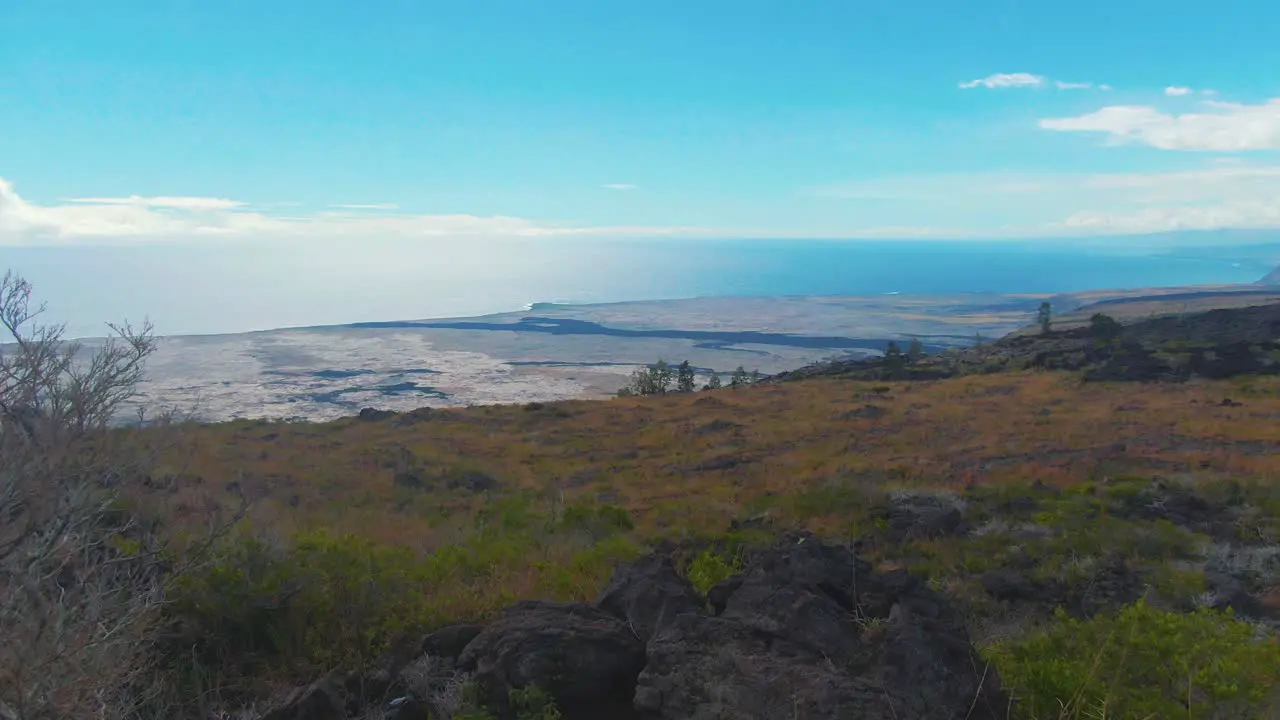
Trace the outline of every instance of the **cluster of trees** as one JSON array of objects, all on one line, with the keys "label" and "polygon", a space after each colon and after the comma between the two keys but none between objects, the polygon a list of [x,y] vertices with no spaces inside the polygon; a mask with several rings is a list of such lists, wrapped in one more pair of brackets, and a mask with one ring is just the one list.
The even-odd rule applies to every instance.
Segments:
[{"label": "cluster of trees", "polygon": [[[644,396],[694,392],[698,388],[696,371],[687,360],[673,366],[666,361],[661,359],[655,363],[638,369],[633,372],[627,385],[618,391],[618,395],[623,397],[638,395]],[[752,384],[759,380],[760,374],[758,370],[748,372],[740,365],[730,376],[728,386],[734,389]],[[725,386],[719,373],[712,371],[700,389],[707,390],[714,390]]]},{"label": "cluster of trees", "polygon": [[1119,337],[1123,328],[1121,324],[1113,318],[1100,312],[1092,316],[1090,320],[1090,328],[1092,336],[1099,342],[1105,344],[1109,344]]},{"label": "cluster of trees", "polygon": [[895,377],[910,363],[918,360],[925,355],[924,346],[918,338],[914,338],[909,342],[905,352],[896,341],[888,341],[884,353],[884,360],[885,368],[890,377]]},{"label": "cluster of trees", "polygon": [[[1122,324],[1110,316],[1102,313],[1096,313],[1090,317],[1090,331],[1095,340],[1104,344],[1109,344],[1119,337],[1123,328]],[[1053,312],[1051,304],[1047,301],[1040,304],[1037,314],[1037,322],[1043,335],[1051,332],[1053,319]]]}]

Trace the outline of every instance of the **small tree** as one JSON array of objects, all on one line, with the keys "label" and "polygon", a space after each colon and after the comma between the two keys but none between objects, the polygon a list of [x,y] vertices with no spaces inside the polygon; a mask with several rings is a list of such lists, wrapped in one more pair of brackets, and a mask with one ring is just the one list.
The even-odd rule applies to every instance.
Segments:
[{"label": "small tree", "polygon": [[750,384],[750,377],[743,366],[738,366],[732,374],[730,380],[730,387],[735,389]]},{"label": "small tree", "polygon": [[1047,334],[1051,331],[1052,319],[1052,305],[1047,301],[1040,304],[1037,314],[1037,323],[1039,324],[1042,334]]},{"label": "small tree", "polygon": [[154,629],[166,582],[177,571],[160,562],[162,548],[153,532],[132,522],[116,503],[119,487],[143,474],[148,457],[144,438],[132,437],[127,443],[111,429],[143,378],[144,363],[157,347],[150,324],[110,326],[114,335],[92,350],[63,338],[64,326],[39,323],[44,306],[32,306],[32,286],[21,277],[9,272],[0,281],[0,639],[0,718],[27,720],[50,718],[135,718],[146,693],[139,692],[153,660]]},{"label": "small tree", "polygon": [[890,340],[887,344],[884,353],[884,364],[887,371],[891,376],[896,376],[902,372],[906,362],[906,358],[897,342]]},{"label": "small tree", "polygon": [[913,362],[918,360],[925,355],[924,347],[919,338],[912,338],[908,346],[906,353],[907,359]]},{"label": "small tree", "polygon": [[684,393],[693,392],[696,387],[696,379],[695,374],[688,360],[684,360],[678,367],[676,371],[676,388],[678,392]]},{"label": "small tree", "polygon": [[646,396],[667,394],[676,373],[665,360],[660,360],[656,363],[636,370],[632,373],[630,381],[624,389],[627,395],[637,395]]},{"label": "small tree", "polygon": [[1096,313],[1090,319],[1090,330],[1093,337],[1100,343],[1109,344],[1120,336],[1123,326],[1113,318],[1107,315],[1100,313]]},{"label": "small tree", "polygon": [[980,333],[975,333],[974,342],[974,347],[979,347],[984,344],[984,340]]},{"label": "small tree", "polygon": [[716,390],[722,388],[722,381],[720,375],[714,372],[709,377],[707,382],[703,387],[704,390]]}]

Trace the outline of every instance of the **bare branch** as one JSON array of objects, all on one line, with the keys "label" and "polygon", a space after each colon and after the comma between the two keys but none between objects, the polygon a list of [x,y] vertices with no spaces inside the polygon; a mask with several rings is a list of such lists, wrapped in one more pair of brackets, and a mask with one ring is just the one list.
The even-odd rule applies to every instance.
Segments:
[{"label": "bare branch", "polygon": [[[47,718],[134,718],[151,691],[140,691],[150,671],[158,612],[163,606],[166,586],[175,576],[164,546],[155,535],[119,515],[116,503],[120,484],[144,476],[156,450],[111,430],[144,378],[145,362],[157,348],[152,326],[110,325],[113,335],[91,349],[81,343],[64,341],[65,326],[38,322],[45,306],[33,306],[31,285],[21,277],[7,272],[0,281],[0,486],[0,678],[0,720],[43,720]],[[214,524],[210,532],[225,532],[227,526]],[[157,422],[166,423],[173,415],[162,413]]]}]

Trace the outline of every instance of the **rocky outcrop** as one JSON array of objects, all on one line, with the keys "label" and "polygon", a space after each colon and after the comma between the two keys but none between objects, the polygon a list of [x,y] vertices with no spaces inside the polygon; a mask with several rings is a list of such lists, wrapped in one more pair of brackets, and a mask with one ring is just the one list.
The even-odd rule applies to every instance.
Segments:
[{"label": "rocky outcrop", "polygon": [[945,600],[903,572],[877,576],[846,547],[831,545],[810,534],[785,535],[776,546],[757,555],[745,571],[711,589],[714,613],[683,613],[661,626],[646,647],[647,663],[638,680],[634,705],[664,719],[762,718],[784,720],[799,718],[993,718],[1000,716],[998,681],[974,652],[961,622]]},{"label": "rocky outcrop", "polygon": [[[523,601],[507,609],[487,627],[457,626],[439,631],[420,643],[426,661],[439,654],[441,663],[466,677],[501,718],[515,717],[511,691],[535,686],[550,695],[566,720],[603,718],[812,720],[849,717],[890,720],[997,719],[1005,706],[996,674],[982,663],[949,601],[904,571],[876,574],[850,547],[829,543],[809,533],[790,533],[751,555],[744,570],[712,588],[705,599],[680,574],[668,548],[621,567],[596,604]],[[325,680],[297,691],[263,720],[291,720],[304,717],[338,718],[351,711],[340,682]],[[387,709],[399,720],[423,718],[437,701],[407,688]]]},{"label": "rocky outcrop", "polygon": [[523,601],[508,609],[466,646],[458,661],[458,668],[471,674],[489,704],[505,711],[510,690],[534,685],[551,694],[564,715],[583,717],[611,717],[630,706],[637,678],[645,664],[645,646],[622,620],[598,608],[584,604],[560,604],[534,600]]},{"label": "rocky outcrop", "polygon": [[701,613],[706,606],[688,580],[678,573],[672,557],[666,553],[654,553],[618,569],[610,583],[602,593],[597,604],[603,610],[625,621],[634,634],[642,641],[647,643],[658,629],[667,625],[680,615]]}]

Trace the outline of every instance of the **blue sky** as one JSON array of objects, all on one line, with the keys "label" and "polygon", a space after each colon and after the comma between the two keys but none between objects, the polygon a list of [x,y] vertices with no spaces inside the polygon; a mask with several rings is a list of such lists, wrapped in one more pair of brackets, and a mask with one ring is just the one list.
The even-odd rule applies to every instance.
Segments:
[{"label": "blue sky", "polygon": [[300,0],[5,0],[0,32],[0,244],[251,241],[280,236],[314,238],[528,236],[1013,237],[1280,225],[1280,3],[1248,0],[1207,4],[1185,0],[845,0],[838,2],[527,0],[304,2]]}]

